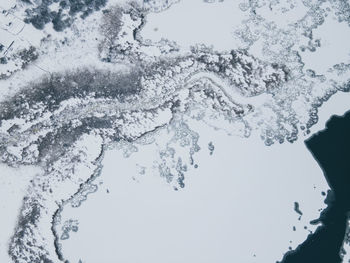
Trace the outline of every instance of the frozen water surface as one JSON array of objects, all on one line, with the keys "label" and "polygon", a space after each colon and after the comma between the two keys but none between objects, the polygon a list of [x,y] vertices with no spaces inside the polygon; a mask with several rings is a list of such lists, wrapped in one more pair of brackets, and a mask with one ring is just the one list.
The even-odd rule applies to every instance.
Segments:
[{"label": "frozen water surface", "polygon": [[[267,148],[257,137],[246,139],[227,135],[222,132],[211,130],[194,122],[192,126],[201,131],[199,143],[204,149],[194,156],[199,166],[186,174],[186,188],[175,191],[162,179],[146,171],[145,175],[138,175],[138,168],[135,164],[145,167],[152,165],[156,151],[150,146],[141,146],[138,151],[125,160],[120,151],[112,150],[106,153],[100,180],[104,183],[99,186],[98,192],[88,197],[88,201],[77,208],[66,207],[61,215],[65,219],[71,218],[79,220],[79,232],[71,234],[70,239],[62,241],[62,251],[66,258],[76,262],[80,259],[84,262],[194,262],[231,262],[236,260],[240,262],[273,262],[280,259],[289,246],[294,248],[306,238],[310,231],[314,231],[316,227],[308,222],[319,217],[319,209],[325,207],[321,193],[328,188],[321,169],[301,141],[288,145],[275,145]],[[295,201],[299,202],[303,214],[299,222],[299,215],[292,209]],[[209,140],[215,145],[215,151],[212,156],[204,147]]]}]

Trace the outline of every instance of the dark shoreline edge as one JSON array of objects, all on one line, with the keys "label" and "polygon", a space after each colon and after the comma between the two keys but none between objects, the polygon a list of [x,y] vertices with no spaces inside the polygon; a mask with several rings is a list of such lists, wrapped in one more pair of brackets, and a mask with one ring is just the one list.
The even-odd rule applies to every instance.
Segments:
[{"label": "dark shoreline edge", "polygon": [[326,124],[326,129],[315,134],[305,142],[306,146],[322,169],[325,177],[331,189],[328,192],[325,201],[327,208],[323,211],[318,219],[310,222],[312,224],[322,223],[322,225],[318,227],[314,233],[309,235],[307,239],[300,245],[295,250],[287,252],[280,263],[302,263],[306,262],[329,263],[340,263],[342,260],[341,254],[345,236],[347,229],[347,221],[350,216],[350,110],[342,116],[332,116]]}]

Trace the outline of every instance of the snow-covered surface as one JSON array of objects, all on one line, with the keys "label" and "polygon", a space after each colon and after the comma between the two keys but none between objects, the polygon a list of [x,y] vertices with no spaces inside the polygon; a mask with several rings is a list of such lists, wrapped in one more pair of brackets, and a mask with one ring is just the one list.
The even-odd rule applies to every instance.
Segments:
[{"label": "snow-covered surface", "polygon": [[347,230],[345,238],[347,239],[345,241],[342,248],[343,250],[341,254],[342,254],[343,258],[343,262],[346,263],[350,262],[350,218],[348,218],[347,225]]},{"label": "snow-covered surface", "polygon": [[320,39],[322,48],[318,49],[314,52],[307,51],[301,54],[302,59],[305,64],[305,69],[312,69],[318,74],[327,74],[327,71],[333,67],[333,65],[342,63],[349,64],[350,62],[350,53],[349,49],[350,43],[350,38],[344,36],[350,35],[350,29],[349,25],[345,22],[338,23],[333,17],[328,17],[323,25],[313,31],[314,35],[312,36],[316,39]]},{"label": "snow-covered surface", "polygon": [[0,184],[0,208],[1,212],[0,221],[0,262],[11,262],[8,252],[9,242],[14,230],[16,226],[18,215],[22,206],[23,199],[27,193],[27,188],[29,185],[29,181],[33,179],[37,174],[42,175],[43,171],[36,167],[23,166],[14,168],[3,164],[1,164],[0,169],[1,169]]},{"label": "snow-covered surface", "polygon": [[[103,12],[97,11],[82,19],[77,15],[69,28],[56,33],[51,22],[46,23],[42,31],[29,24],[24,24],[26,3],[17,2],[16,6],[6,1],[0,4],[0,42],[6,47],[6,63],[0,64],[0,157],[1,161],[0,182],[1,205],[9,214],[9,218],[0,218],[1,232],[1,262],[8,262],[7,251],[16,262],[26,263],[29,256],[36,260],[96,262],[145,262],[273,262],[282,258],[284,253],[300,244],[315,227],[308,222],[318,217],[325,197],[320,194],[328,188],[320,168],[305,147],[302,141],[321,129],[332,114],[342,114],[349,109],[349,93],[345,93],[349,80],[349,21],[340,20],[343,9],[333,2],[315,1],[314,5],[299,1],[278,2],[260,1],[157,1],[130,4],[126,1],[108,1]],[[40,167],[45,174],[23,175],[23,164]],[[303,214],[300,219],[293,207],[297,201]],[[30,60],[23,58],[24,51],[32,51]],[[58,3],[51,3],[50,10],[60,10]]]},{"label": "snow-covered surface", "polygon": [[[67,205],[62,214],[62,223],[71,219],[78,221],[78,233],[70,232],[69,239],[62,240],[63,255],[77,263],[79,259],[87,263],[99,261],[106,262],[114,261],[127,262],[214,262],[274,262],[280,260],[289,247],[294,248],[304,241],[310,232],[314,231],[318,225],[310,225],[310,221],[319,217],[320,209],[325,208],[324,197],[320,193],[329,189],[322,171],[302,141],[286,145],[264,146],[256,135],[247,139],[228,135],[221,131],[216,131],[191,120],[193,130],[200,131],[200,138],[198,143],[203,149],[193,157],[199,166],[190,170],[185,178],[186,187],[175,192],[165,180],[157,176],[157,167],[153,160],[165,142],[161,140],[165,135],[148,145],[136,145],[137,149],[127,159],[123,155],[123,151],[112,149],[105,154],[101,176],[94,182],[100,188],[96,193],[88,197],[88,201],[77,208]],[[331,114],[343,115],[348,109],[345,102],[350,99],[350,94],[338,95],[326,103],[320,111],[320,121],[313,129],[313,133],[323,129]],[[293,210],[294,202],[298,202],[303,215],[299,221],[299,215]],[[212,156],[208,153],[207,144],[211,141],[216,146]]]},{"label": "snow-covered surface", "polygon": [[[199,168],[187,172],[184,189],[175,191],[152,170],[153,158],[157,152],[155,144],[138,147],[138,151],[125,160],[121,151],[113,150],[107,152],[104,161],[98,192],[88,197],[88,201],[77,208],[67,207],[62,214],[62,221],[73,219],[79,221],[79,229],[77,233],[71,233],[69,239],[62,241],[62,253],[73,262],[110,262],[114,261],[127,263],[146,262],[196,262],[200,263],[221,262],[274,262],[282,258],[289,246],[293,248],[305,240],[310,231],[314,231],[316,227],[308,222],[319,217],[319,209],[325,207],[321,191],[326,191],[328,187],[321,170],[301,140],[294,144],[265,147],[260,138],[252,137],[248,139],[227,136],[224,132],[209,130],[206,126],[198,125],[195,130],[201,131],[199,145],[204,148],[193,157],[198,161]],[[298,220],[299,215],[293,210],[294,202],[299,202],[303,216]],[[214,154],[210,156],[206,146],[210,140],[215,146]],[[146,170],[145,174],[138,175],[141,166]]]},{"label": "snow-covered surface", "polygon": [[233,34],[237,26],[241,26],[242,20],[247,19],[249,15],[241,11],[239,7],[240,2],[231,0],[213,4],[209,4],[201,0],[194,0],[190,1],[181,1],[170,8],[162,12],[149,14],[147,17],[147,23],[142,31],[142,35],[145,39],[149,39],[153,41],[159,41],[163,38],[175,41],[179,44],[188,48],[197,44],[213,45],[216,50],[226,50],[235,49],[239,47]]}]

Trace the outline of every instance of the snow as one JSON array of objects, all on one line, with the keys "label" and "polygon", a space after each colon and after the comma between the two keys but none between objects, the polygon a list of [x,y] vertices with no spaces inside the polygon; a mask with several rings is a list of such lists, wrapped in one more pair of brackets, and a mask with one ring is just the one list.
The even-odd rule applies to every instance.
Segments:
[{"label": "snow", "polygon": [[26,195],[30,180],[33,179],[36,174],[42,174],[43,172],[40,168],[32,166],[23,166],[15,168],[10,167],[4,164],[0,164],[0,208],[1,212],[0,221],[0,262],[11,262],[11,261],[8,255],[8,249],[9,241],[13,234],[14,230],[16,226],[18,215],[22,206],[23,197]]},{"label": "snow", "polygon": [[312,69],[318,74],[327,74],[327,70],[333,67],[333,65],[343,63],[350,64],[350,53],[349,49],[350,43],[350,38],[345,36],[350,36],[350,28],[346,22],[340,22],[340,23],[333,18],[332,17],[328,17],[323,25],[313,31],[313,39],[320,39],[321,47],[317,48],[315,52],[307,51],[300,53],[302,59],[305,64],[305,69]]},{"label": "snow", "polygon": [[[103,163],[103,171],[100,179],[103,184],[97,193],[89,197],[88,201],[77,209],[66,207],[61,215],[65,219],[73,218],[79,221],[79,231],[71,235],[70,239],[62,241],[63,247],[62,251],[66,258],[76,263],[80,258],[85,263],[101,261],[105,262],[118,261],[127,263],[152,262],[218,262],[223,263],[235,261],[240,262],[274,262],[280,259],[290,246],[294,248],[304,240],[317,227],[309,224],[310,220],[318,218],[320,209],[325,207],[321,193],[329,188],[319,166],[301,140],[295,144],[266,147],[257,136],[244,139],[213,130],[197,122],[193,122],[190,126],[201,133],[199,143],[203,150],[194,155],[195,162],[200,166],[196,169],[190,168],[185,180],[186,187],[175,192],[164,180],[152,172],[153,161],[157,151],[158,138],[152,145],[141,146],[126,160],[120,150],[111,150],[106,153]],[[300,221],[293,207],[295,201],[299,202],[303,215]],[[205,146],[209,141],[213,141],[216,149],[211,157]],[[145,167],[145,175],[138,175],[139,167]],[[295,225],[298,231],[292,230]]]},{"label": "snow", "polygon": [[187,48],[196,44],[204,44],[210,46],[214,46],[215,49],[221,51],[234,49],[238,47],[238,42],[234,39],[233,34],[235,27],[240,26],[242,20],[248,18],[248,14],[239,10],[239,1],[228,0],[223,2],[208,4],[201,0],[192,0],[190,1],[181,1],[165,11],[158,13],[152,13],[147,16],[147,22],[141,32],[141,36],[145,39],[149,39],[154,42],[160,41],[163,38],[175,41],[180,45]]},{"label": "snow", "polygon": [[[272,262],[280,259],[290,246],[295,249],[316,227],[308,223],[319,216],[319,209],[325,207],[320,192],[329,189],[321,170],[303,143],[304,135],[295,143],[265,147],[257,131],[261,124],[277,125],[272,95],[264,94],[254,97],[245,97],[214,74],[206,72],[196,72],[188,78],[183,74],[173,79],[170,70],[145,82],[150,99],[154,99],[157,109],[148,112],[152,103],[115,103],[113,108],[103,105],[103,101],[87,98],[83,101],[73,99],[63,102],[53,117],[64,118],[60,114],[84,103],[89,114],[100,118],[114,110],[140,110],[125,114],[125,119],[115,123],[122,135],[131,140],[145,133],[166,125],[154,142],[146,145],[122,143],[132,148],[107,151],[103,164],[100,191],[92,196],[78,209],[66,207],[62,216],[68,219],[72,217],[80,220],[79,232],[62,242],[64,255],[75,263],[83,256],[84,262],[155,262]],[[8,47],[12,44],[9,55],[33,44],[40,52],[38,60],[19,72],[14,62],[0,66],[0,72],[12,77],[1,81],[0,102],[5,100],[30,83],[51,72],[73,71],[82,67],[119,71],[128,69],[127,62],[113,64],[100,62],[98,47],[102,37],[99,31],[101,13],[96,12],[84,20],[78,19],[72,27],[64,32],[55,32],[50,24],[41,32],[12,14],[0,15],[0,43]],[[130,32],[141,23],[140,19],[134,21],[128,16],[123,17],[127,34],[120,39],[120,44],[144,53],[145,61],[153,61],[162,54],[162,41],[166,39],[177,42],[185,50],[196,44],[212,45],[215,50],[223,51],[245,47],[237,37],[237,30],[242,28],[242,21],[250,17],[237,0],[217,1],[210,4],[200,0],[187,1],[183,0],[163,12],[148,14],[141,35],[147,45],[140,46]],[[178,155],[183,157],[182,164],[186,164],[191,144],[181,147],[181,143],[188,143],[188,137],[179,142],[172,137],[179,127],[168,125],[173,116],[171,110],[160,106],[163,98],[181,98],[183,103],[189,96],[188,86],[205,78],[234,102],[252,104],[258,110],[245,119],[232,123],[222,118],[204,119],[203,123],[184,117],[192,129],[199,134],[200,151],[193,156],[199,168],[195,169],[191,166],[185,176],[185,188],[174,191],[174,182],[169,184],[159,176],[160,170],[176,163]],[[94,162],[101,152],[102,138],[92,132],[81,137],[72,147],[72,151],[54,164],[48,178],[36,177],[52,186],[56,196],[44,193],[47,216],[41,219],[35,236],[42,235],[52,241],[51,224],[51,215],[57,208],[55,201],[67,199],[90,177],[96,167]],[[338,63],[349,63],[349,40],[343,35],[350,35],[349,28],[344,22],[340,23],[330,15],[323,25],[313,30],[313,39],[322,39],[315,52],[300,52],[305,69],[313,69],[317,73],[347,81],[347,73],[339,77],[328,70]],[[8,216],[0,218],[0,262],[9,262],[7,255],[8,241],[16,224],[16,219],[30,180],[41,169],[25,167],[12,168],[2,165],[0,169],[0,206]],[[265,26],[271,22],[290,29],[278,45],[270,46],[269,50],[278,53],[292,46],[296,50],[308,40],[305,36],[295,40],[293,35],[301,32],[288,26],[294,21],[302,19],[306,6],[299,4],[284,16],[280,11],[289,6],[264,6],[256,11],[268,20],[261,24]],[[348,109],[350,94],[337,93],[319,109],[319,123],[311,128],[311,134],[324,128],[326,120],[333,114],[342,114]],[[263,38],[275,40],[272,36],[276,31],[265,29],[249,51],[259,57],[272,57],[272,53],[264,52]],[[295,110],[298,119],[302,124],[308,121],[309,98],[301,95],[301,99],[293,101],[291,110]],[[312,99],[325,94],[333,80],[319,84],[316,80],[308,83]],[[13,124],[21,124],[21,132],[34,124],[20,118],[1,122],[4,135]],[[195,67],[193,60],[187,59],[173,69],[179,73],[181,69]],[[21,144],[7,148],[9,152],[21,159]],[[175,148],[174,158],[166,157],[159,158],[160,152]],[[253,126],[251,138],[245,138],[246,120]],[[298,201],[303,214],[300,221],[292,206]],[[58,182],[62,171],[75,171],[63,182]],[[207,147],[209,140],[215,144],[214,154],[209,156]],[[37,121],[48,122],[53,114],[46,113]],[[196,93],[193,104],[200,103],[205,97]],[[5,10],[13,7],[9,0],[0,4]],[[72,163],[72,156],[83,157],[82,163]],[[288,117],[288,108],[281,107],[279,113]],[[79,115],[73,117],[72,125],[79,125]],[[55,256],[55,249],[51,242],[47,249]],[[292,130],[291,123],[283,123],[286,129]],[[288,88],[300,88],[292,82]],[[29,149],[37,154],[38,150],[33,146]],[[204,112],[193,110],[193,116]],[[45,130],[32,137],[45,134]],[[132,154],[126,160],[123,155]],[[109,6],[120,2],[112,1]],[[175,94],[161,94],[168,91]]]}]

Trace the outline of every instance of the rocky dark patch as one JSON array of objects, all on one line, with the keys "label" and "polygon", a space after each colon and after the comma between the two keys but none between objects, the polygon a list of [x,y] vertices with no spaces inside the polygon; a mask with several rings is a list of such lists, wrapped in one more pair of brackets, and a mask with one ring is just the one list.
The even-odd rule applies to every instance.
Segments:
[{"label": "rocky dark patch", "polygon": [[[106,5],[107,0],[43,0],[39,2],[41,4],[35,4],[27,0],[21,1],[25,2],[31,6],[25,10],[26,14],[25,22],[32,24],[36,28],[40,30],[44,29],[45,25],[49,23],[53,23],[53,28],[57,31],[62,31],[67,28],[71,26],[75,18],[79,13],[81,18],[85,18],[93,12],[98,11]],[[50,6],[54,3],[59,3],[59,7],[58,11],[51,11]]]}]

